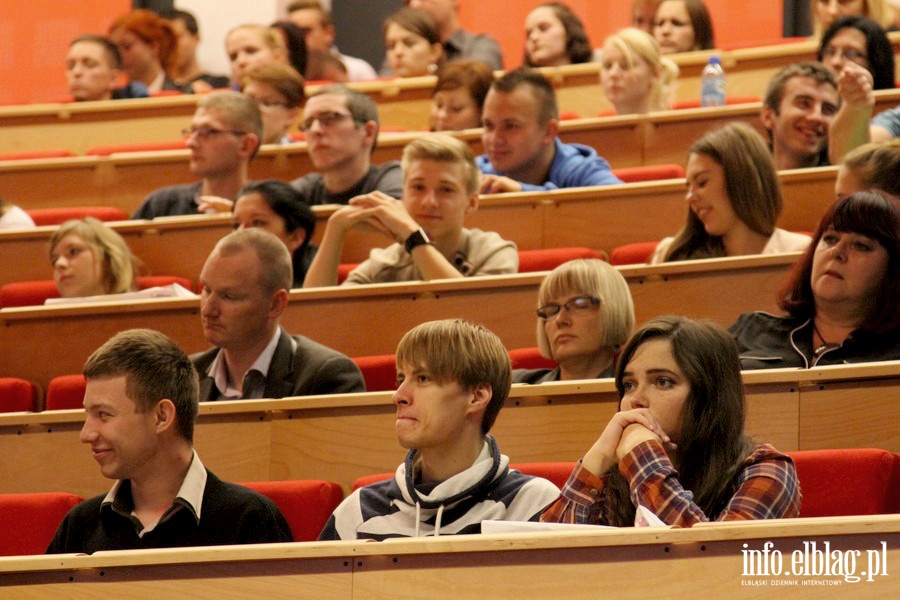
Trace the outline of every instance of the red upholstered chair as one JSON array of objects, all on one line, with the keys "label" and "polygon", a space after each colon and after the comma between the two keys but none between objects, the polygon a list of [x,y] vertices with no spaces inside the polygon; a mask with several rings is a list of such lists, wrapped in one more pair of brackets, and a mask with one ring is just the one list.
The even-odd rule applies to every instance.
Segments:
[{"label": "red upholstered chair", "polygon": [[0,161],[25,160],[55,158],[60,158],[76,156],[71,150],[44,150],[32,151],[14,152],[0,153]]},{"label": "red upholstered chair", "polygon": [[343,497],[342,487],[335,483],[319,480],[296,480],[292,481],[247,482],[239,484],[254,490],[270,499],[276,504],[288,523],[295,541],[315,541],[330,516],[340,503]]},{"label": "red upholstered chair", "polygon": [[83,500],[79,496],[67,493],[27,493],[25,494],[0,494],[0,556],[11,556],[43,554],[67,512]]},{"label": "red upholstered chair", "polygon": [[358,366],[364,378],[367,392],[382,391],[392,391],[396,389],[396,381],[395,354],[385,354],[387,355],[368,356],[352,358],[353,362]]},{"label": "red upholstered chair", "polygon": [[38,404],[40,393],[38,387],[33,383],[23,379],[15,378],[0,378],[0,412],[7,412],[34,411],[38,408]]},{"label": "red upholstered chair", "polygon": [[83,219],[87,217],[94,217],[101,221],[120,221],[130,219],[129,215],[119,208],[103,206],[83,206],[81,207],[69,207],[38,209],[30,209],[26,211],[37,226],[58,225],[73,219]]},{"label": "red upholstered chair", "polygon": [[574,111],[568,110],[559,110],[559,119],[560,121],[580,119],[583,117],[580,114]]},{"label": "red upholstered chair", "polygon": [[610,263],[615,266],[620,265],[645,263],[648,262],[660,241],[653,241],[651,242],[642,242],[622,245],[615,248],[610,255]]},{"label": "red upholstered chair", "polygon": [[[42,305],[48,298],[58,298],[59,294],[54,281],[50,280],[19,282],[6,284],[0,287],[0,306],[5,308],[27,306]],[[137,277],[138,289],[145,289],[177,283],[189,290],[193,290],[193,283],[187,278],[175,276],[156,275],[158,276],[147,276]]]},{"label": "red upholstered chair", "polygon": [[593,258],[604,260],[608,257],[603,253],[590,248],[582,247],[573,247],[569,248],[555,248],[519,251],[519,273],[536,272],[550,270],[568,261],[581,258]]},{"label": "red upholstered chair", "polygon": [[655,181],[669,179],[679,179],[685,177],[685,171],[680,165],[672,164],[661,164],[636,167],[613,169],[613,174],[626,183],[634,183],[648,181]]},{"label": "red upholstered chair", "polygon": [[45,405],[44,410],[51,410],[82,409],[86,383],[82,374],[75,375],[64,375],[55,377],[49,382],[47,390]]},{"label": "red upholstered chair", "polygon": [[863,448],[859,449],[837,449],[787,452],[794,460],[802,492],[801,517],[839,516],[884,514],[900,512],[900,456],[884,450]]},{"label": "red upholstered chair", "polygon": [[359,265],[359,263],[346,263],[344,264],[340,264],[338,268],[338,284],[342,283],[347,277],[349,273]]},{"label": "red upholstered chair", "polygon": [[556,361],[543,357],[537,347],[525,348],[509,350],[508,352],[514,369],[519,368],[524,369],[555,368],[557,365]]},{"label": "red upholstered chair", "polygon": [[88,149],[85,154],[89,156],[108,156],[115,153],[141,152],[186,149],[186,139],[179,139],[177,140],[171,140],[152,142],[121,144],[96,146]]}]

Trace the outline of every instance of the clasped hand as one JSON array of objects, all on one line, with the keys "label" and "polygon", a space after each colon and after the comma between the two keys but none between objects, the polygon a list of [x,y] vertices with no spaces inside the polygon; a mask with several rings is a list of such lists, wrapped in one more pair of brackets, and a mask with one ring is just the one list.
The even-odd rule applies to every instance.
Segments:
[{"label": "clasped hand", "polygon": [[419,229],[419,225],[414,221],[407,211],[402,202],[379,191],[375,191],[368,194],[357,196],[351,199],[348,205],[337,210],[330,218],[329,223],[341,228],[344,232],[354,229],[366,231],[373,231],[381,233],[397,242],[402,243],[414,232]]}]

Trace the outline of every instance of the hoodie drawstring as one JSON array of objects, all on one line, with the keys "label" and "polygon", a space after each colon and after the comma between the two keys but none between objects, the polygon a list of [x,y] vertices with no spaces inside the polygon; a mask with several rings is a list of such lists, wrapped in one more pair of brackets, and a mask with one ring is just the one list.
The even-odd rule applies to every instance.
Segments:
[{"label": "hoodie drawstring", "polygon": [[442,503],[438,508],[436,516],[435,529],[435,537],[439,536],[440,534],[442,515],[444,509],[444,505]]},{"label": "hoodie drawstring", "polygon": [[419,537],[420,532],[420,528],[421,508],[420,503],[416,500],[416,518],[415,520],[416,524],[415,533],[415,537]]}]

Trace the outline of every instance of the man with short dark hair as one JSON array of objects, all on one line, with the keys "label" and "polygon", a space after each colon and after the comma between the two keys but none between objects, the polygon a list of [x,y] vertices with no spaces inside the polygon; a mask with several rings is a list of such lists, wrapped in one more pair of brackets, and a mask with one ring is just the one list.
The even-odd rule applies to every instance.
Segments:
[{"label": "man with short dark hair", "polygon": [[86,419],[79,439],[89,445],[104,477],[117,480],[109,493],[82,502],[68,513],[49,546],[47,553],[91,553],[108,550],[280,542],[293,541],[289,527],[273,502],[249,489],[222,481],[204,467],[192,446],[194,426],[198,410],[198,379],[189,359],[171,339],[158,332],[141,328],[118,333],[90,356],[83,369],[87,383],[84,402]]},{"label": "man with short dark hair", "polygon": [[371,80],[378,77],[371,65],[362,59],[342,54],[334,44],[336,34],[330,11],[325,10],[319,0],[295,0],[289,4],[287,8],[289,20],[304,32],[307,50],[311,55],[318,52],[327,53],[336,58],[344,65],[350,82]]},{"label": "man with short dark hair", "polygon": [[776,166],[778,170],[815,167],[828,165],[828,136],[830,126],[839,108],[841,102],[834,76],[828,68],[818,63],[805,62],[789,65],[777,73],[769,82],[763,104],[761,119],[770,136]]},{"label": "man with short dark hair", "polygon": [[192,173],[203,178],[199,183],[164,187],[150,194],[133,215],[133,219],[151,219],[162,216],[187,215],[215,212],[229,212],[240,190],[248,181],[248,165],[257,152],[263,136],[263,124],[260,110],[255,99],[236,92],[222,91],[208,94],[199,102],[189,129],[184,131],[191,154],[190,167]]},{"label": "man with short dark hair", "polygon": [[174,9],[161,15],[171,23],[177,38],[177,58],[171,77],[179,87],[188,88],[195,93],[205,92],[213,89],[230,87],[230,77],[214,75],[203,72],[197,60],[196,52],[201,40],[197,20],[192,13],[178,9]]},{"label": "man with short dark hair", "polygon": [[98,35],[86,34],[77,37],[70,44],[66,60],[66,77],[69,92],[76,102],[110,100],[130,98],[148,97],[148,91],[143,84],[131,82],[123,87],[117,87],[123,76],[121,55],[117,46],[109,39]]},{"label": "man with short dark hair", "polygon": [[376,145],[379,128],[377,105],[368,95],[339,84],[322,87],[308,99],[304,107],[301,127],[305,131],[309,155],[317,172],[310,173],[291,182],[310,204],[347,204],[352,197],[379,191],[398,199],[402,196],[402,175],[399,162],[395,160],[379,165],[371,165],[371,155]]},{"label": "man with short dark hair", "polygon": [[201,319],[205,339],[216,348],[190,356],[200,375],[200,401],[208,401],[364,392],[365,388],[361,373],[354,363],[344,355],[302,336],[289,336],[279,325],[294,280],[290,254],[283,242],[260,227],[232,232],[217,243],[201,271]]},{"label": "man with short dark hair", "polygon": [[559,123],[556,96],[551,84],[539,72],[526,68],[510,71],[493,83],[485,100],[482,116],[484,126],[482,140],[486,153],[476,160],[482,173],[481,194],[492,193],[547,190],[561,188],[605,185],[622,183],[612,172],[608,162],[597,154],[593,148],[578,144],[564,144],[558,138]]},{"label": "man with short dark hair", "polygon": [[357,490],[335,510],[318,539],[377,539],[480,533],[482,520],[537,520],[542,510],[560,495],[553,483],[509,469],[509,458],[503,455],[489,432],[508,394],[511,383],[510,359],[499,337],[483,327],[460,319],[425,322],[403,335],[396,354],[398,388],[392,397],[397,410],[396,433],[400,445],[410,451],[393,478]]}]

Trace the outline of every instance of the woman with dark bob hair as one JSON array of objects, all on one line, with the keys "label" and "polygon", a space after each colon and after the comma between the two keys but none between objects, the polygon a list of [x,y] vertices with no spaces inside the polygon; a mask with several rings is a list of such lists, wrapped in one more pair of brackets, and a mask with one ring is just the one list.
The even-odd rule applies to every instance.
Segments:
[{"label": "woman with dark bob hair", "polygon": [[649,321],[629,339],[619,359],[615,380],[620,399],[619,408],[593,446],[576,465],[559,498],[542,513],[541,521],[629,526],[635,523],[636,505],[644,506],[667,525],[689,527],[699,522],[797,517],[800,509],[800,493],[792,459],[769,445],[755,445],[744,433],[744,394],[737,349],[733,340],[721,326],[668,315]]},{"label": "woman with dark bob hair", "polygon": [[546,2],[533,9],[526,18],[525,26],[526,31],[525,54],[523,64],[528,67],[557,66],[590,62],[593,54],[593,49],[581,20],[569,6],[560,2]]},{"label": "woman with dark bob hair", "polygon": [[709,12],[703,0],[663,0],[657,8],[653,24],[652,33],[659,43],[663,54],[667,54],[711,49],[715,48],[714,31],[712,20]]},{"label": "woman with dark bob hair", "polygon": [[431,131],[453,131],[481,127],[481,119],[484,102],[493,80],[493,73],[489,66],[479,60],[459,59],[444,64],[438,71],[437,80],[433,94],[433,101],[431,113]]},{"label": "woman with dark bob hair", "polygon": [[294,276],[293,287],[302,287],[307,271],[317,250],[317,246],[311,242],[315,227],[315,215],[300,193],[291,186],[283,182],[272,179],[249,183],[241,190],[233,208],[232,224],[234,229],[242,229],[250,227],[261,227],[272,233],[281,240],[292,254]]},{"label": "woman with dark bob hair", "polygon": [[857,192],[835,202],[823,216],[807,252],[795,266],[779,296],[779,306],[788,316],[776,316],[763,312],[745,313],[729,328],[738,342],[743,369],[802,367],[807,368],[822,365],[894,360],[900,359],[900,241],[900,200],[879,192]]},{"label": "woman with dark bob hair", "polygon": [[821,40],[817,54],[817,60],[832,69],[835,73],[840,74],[846,61],[854,62],[869,71],[873,76],[873,90],[895,88],[895,63],[892,45],[885,32],[878,24],[871,20],[860,16],[847,16],[836,20],[826,31]]}]

